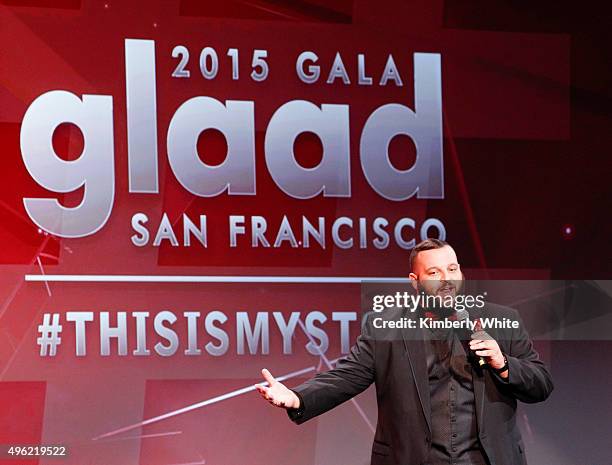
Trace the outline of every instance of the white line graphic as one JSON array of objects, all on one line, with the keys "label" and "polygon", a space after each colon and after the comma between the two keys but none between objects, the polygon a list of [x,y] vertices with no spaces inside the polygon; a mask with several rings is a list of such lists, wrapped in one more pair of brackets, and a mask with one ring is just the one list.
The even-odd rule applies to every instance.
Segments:
[{"label": "white line graphic", "polygon": [[[108,432],[91,439],[95,440],[103,439],[147,425],[154,423],[213,404],[252,391],[256,389],[254,385],[229,392],[225,394],[200,402],[152,418]],[[277,380],[282,381],[305,374],[316,370],[316,366],[312,366],[307,368],[287,374],[277,378]]]},{"label": "white line graphic", "polygon": [[332,284],[337,283],[386,282],[407,283],[410,278],[392,277],[344,276],[335,277],[325,276],[209,276],[187,275],[101,275],[81,274],[75,275],[65,274],[25,274],[25,281],[32,282],[139,282],[166,283],[328,283]]}]

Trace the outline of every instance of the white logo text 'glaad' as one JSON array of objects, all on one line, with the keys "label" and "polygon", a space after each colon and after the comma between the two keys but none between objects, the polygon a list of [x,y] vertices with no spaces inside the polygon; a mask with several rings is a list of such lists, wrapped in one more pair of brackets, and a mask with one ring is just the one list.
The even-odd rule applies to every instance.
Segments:
[{"label": "white logo text 'glaad'", "polygon": [[[45,231],[61,237],[76,238],[94,234],[104,226],[111,214],[115,194],[113,97],[109,95],[85,95],[81,98],[65,89],[43,93],[31,103],[23,118],[20,139],[23,161],[32,178],[45,189],[58,193],[69,193],[84,186],[83,201],[73,209],[61,205],[56,198],[24,198],[25,208],[32,221]],[[362,171],[372,189],[385,199],[399,201],[411,198],[444,199],[442,141],[441,56],[433,53],[414,53],[414,83],[415,109],[396,103],[384,104],[371,113],[361,131],[359,150]],[[254,101],[227,100],[223,102],[207,96],[196,96],[180,105],[171,119],[167,132],[167,156],[173,173],[184,188],[196,196],[213,197],[225,192],[229,195],[256,195]],[[349,104],[316,104],[303,100],[292,100],[281,105],[270,118],[265,135],[265,162],[272,179],[286,195],[298,199],[308,199],[316,196],[349,198],[351,194]],[[158,193],[157,99],[156,90],[155,41],[125,39],[129,193]],[[52,145],[53,132],[61,123],[73,123],[83,133],[84,145],[81,155],[75,161],[66,161],[57,156]],[[197,152],[197,137],[206,129],[218,129],[227,140],[228,153],[222,164],[212,166],[203,163]],[[293,148],[296,137],[306,131],[315,133],[321,140],[323,151],[322,161],[315,168],[303,168],[295,159]],[[398,170],[391,164],[388,154],[389,143],[396,135],[407,135],[413,140],[417,150],[416,161],[410,169]]]}]

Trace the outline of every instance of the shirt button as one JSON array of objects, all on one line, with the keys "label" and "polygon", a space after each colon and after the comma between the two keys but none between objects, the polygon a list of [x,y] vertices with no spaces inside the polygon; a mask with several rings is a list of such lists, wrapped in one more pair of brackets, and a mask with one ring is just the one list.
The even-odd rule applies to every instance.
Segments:
[{"label": "shirt button", "polygon": [[456,432],[455,434],[454,432],[452,435],[453,438],[456,438],[457,436]]}]

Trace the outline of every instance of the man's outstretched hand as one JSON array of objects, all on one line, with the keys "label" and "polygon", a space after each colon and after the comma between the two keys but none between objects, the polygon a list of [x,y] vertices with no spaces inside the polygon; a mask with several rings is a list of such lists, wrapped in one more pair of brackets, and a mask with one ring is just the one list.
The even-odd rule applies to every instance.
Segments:
[{"label": "man's outstretched hand", "polygon": [[296,394],[281,383],[277,381],[266,368],[262,369],[262,374],[264,378],[268,383],[269,387],[264,386],[260,384],[256,384],[255,386],[263,398],[272,404],[278,407],[287,409],[292,408],[298,408],[300,405],[300,401]]}]

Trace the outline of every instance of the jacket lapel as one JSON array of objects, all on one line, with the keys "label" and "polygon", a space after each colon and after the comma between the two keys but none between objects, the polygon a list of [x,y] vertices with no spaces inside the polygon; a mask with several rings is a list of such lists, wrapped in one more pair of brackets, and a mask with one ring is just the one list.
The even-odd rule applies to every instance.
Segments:
[{"label": "jacket lapel", "polygon": [[411,330],[414,331],[419,331],[415,337],[411,338],[407,337],[406,332],[402,331],[404,345],[407,352],[413,377],[426,421],[431,434],[431,411],[429,386],[424,343],[424,339],[421,333],[422,329]]}]

